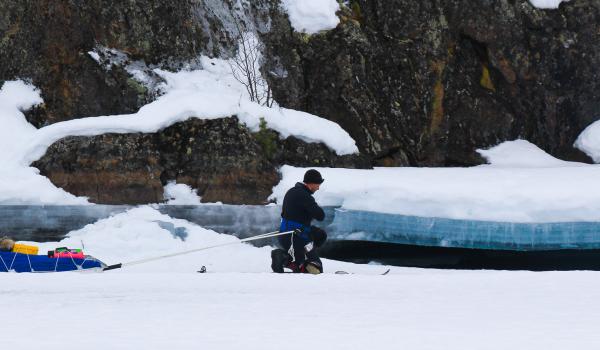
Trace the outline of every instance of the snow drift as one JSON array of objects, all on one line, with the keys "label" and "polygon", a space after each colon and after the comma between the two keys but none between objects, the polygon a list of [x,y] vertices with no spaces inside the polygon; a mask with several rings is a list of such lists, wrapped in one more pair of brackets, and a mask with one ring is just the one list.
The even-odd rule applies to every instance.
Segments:
[{"label": "snow drift", "polygon": [[[62,246],[73,248],[84,248],[85,253],[98,258],[108,265],[142,259],[225,243],[240,242],[235,236],[215,232],[181,219],[176,219],[161,213],[151,206],[140,206],[88,225],[79,230],[70,232],[67,237],[59,242],[36,243],[42,252]],[[203,265],[211,272],[271,272],[270,264],[271,260],[270,255],[271,247],[258,248],[247,243],[240,243],[147,263],[128,267],[121,270],[112,271],[109,273],[166,272],[171,273],[175,272],[194,273]],[[324,260],[325,272],[333,272],[338,269],[369,272],[379,271],[376,266],[358,265],[336,261]]]}]

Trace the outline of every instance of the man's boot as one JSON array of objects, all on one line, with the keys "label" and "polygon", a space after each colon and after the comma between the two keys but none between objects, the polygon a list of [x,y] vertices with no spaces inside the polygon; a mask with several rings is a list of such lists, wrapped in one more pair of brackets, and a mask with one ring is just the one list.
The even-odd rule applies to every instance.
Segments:
[{"label": "man's boot", "polygon": [[318,274],[322,273],[320,269],[318,267],[311,263],[307,263],[305,266],[305,271],[310,274]]},{"label": "man's boot", "polygon": [[288,266],[289,262],[290,264],[291,259],[290,255],[282,249],[274,249],[271,253],[272,265],[271,263],[272,270],[273,272],[278,273],[283,273],[284,271],[284,267]]},{"label": "man's boot", "polygon": [[323,267],[322,263],[315,250],[312,250],[306,253],[306,261],[303,265],[303,268],[304,272],[312,274],[318,274],[323,273]]}]

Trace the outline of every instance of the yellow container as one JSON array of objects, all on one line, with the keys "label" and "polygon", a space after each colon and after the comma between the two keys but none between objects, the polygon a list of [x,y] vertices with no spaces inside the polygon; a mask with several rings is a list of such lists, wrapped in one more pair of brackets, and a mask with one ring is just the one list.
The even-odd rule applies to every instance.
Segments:
[{"label": "yellow container", "polygon": [[12,251],[16,253],[18,253],[30,255],[37,255],[39,251],[39,247],[22,244],[14,244],[13,250]]}]

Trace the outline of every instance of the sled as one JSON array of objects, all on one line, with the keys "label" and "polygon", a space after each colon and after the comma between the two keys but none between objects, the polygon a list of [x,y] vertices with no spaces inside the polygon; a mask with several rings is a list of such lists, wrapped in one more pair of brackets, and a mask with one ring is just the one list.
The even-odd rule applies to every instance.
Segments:
[{"label": "sled", "polygon": [[104,263],[93,257],[86,254],[83,258],[70,256],[64,257],[49,257],[45,255],[33,255],[14,252],[6,252],[0,251],[0,272],[35,273],[64,272],[69,271],[99,270],[100,271],[106,267]]}]

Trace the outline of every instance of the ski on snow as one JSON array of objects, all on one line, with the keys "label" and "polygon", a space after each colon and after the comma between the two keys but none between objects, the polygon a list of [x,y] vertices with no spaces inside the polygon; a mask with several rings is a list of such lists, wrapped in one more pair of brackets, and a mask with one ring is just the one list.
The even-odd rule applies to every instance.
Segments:
[{"label": "ski on snow", "polygon": [[[360,275],[360,273],[354,273],[341,270],[337,270],[339,271],[335,271],[334,274],[339,275]],[[196,272],[201,273],[206,273],[207,271],[206,267],[204,266],[203,266]],[[387,275],[390,271],[390,269],[388,269],[382,273],[376,274],[377,275]],[[286,273],[294,273],[292,272],[283,272]]]}]

